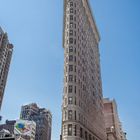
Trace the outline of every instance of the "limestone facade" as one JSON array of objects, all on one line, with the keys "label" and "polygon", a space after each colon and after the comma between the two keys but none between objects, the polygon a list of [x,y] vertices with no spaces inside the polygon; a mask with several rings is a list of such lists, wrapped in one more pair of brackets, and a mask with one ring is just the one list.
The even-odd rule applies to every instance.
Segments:
[{"label": "limestone facade", "polygon": [[105,126],[103,113],[102,86],[100,68],[100,64],[99,43],[100,39],[99,35],[90,7],[88,0],[64,0],[64,27],[63,36],[64,58],[64,88],[63,93],[62,116],[62,126],[61,139],[64,140],[106,140]]}]

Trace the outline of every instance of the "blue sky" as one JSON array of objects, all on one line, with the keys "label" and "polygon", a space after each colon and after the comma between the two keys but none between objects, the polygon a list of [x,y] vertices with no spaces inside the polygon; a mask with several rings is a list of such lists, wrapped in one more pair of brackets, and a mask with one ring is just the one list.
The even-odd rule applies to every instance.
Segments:
[{"label": "blue sky", "polygon": [[[62,45],[63,11],[63,0],[0,0],[0,25],[8,33],[10,42],[12,42],[15,46],[7,83],[3,105],[1,113],[5,119],[16,119],[19,117],[21,105],[28,103],[34,102],[38,103],[39,106],[49,108],[53,115],[53,121],[52,140],[58,140],[61,128],[61,105],[62,99],[63,77],[63,50]],[[140,0],[119,0],[115,1],[111,0],[90,0],[91,5],[101,37],[100,47],[103,88],[103,93],[105,97],[115,98],[118,104],[118,109],[121,120],[123,122],[123,126],[128,135],[128,140],[138,140],[140,137],[140,114],[139,110],[140,102],[140,93],[139,95],[140,87],[140,54],[139,56],[140,48],[139,36],[140,30]]]}]

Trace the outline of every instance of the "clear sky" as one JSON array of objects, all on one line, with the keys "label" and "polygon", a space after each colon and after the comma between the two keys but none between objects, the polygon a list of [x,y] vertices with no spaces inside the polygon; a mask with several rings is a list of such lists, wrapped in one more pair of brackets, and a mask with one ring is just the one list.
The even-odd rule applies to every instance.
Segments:
[{"label": "clear sky", "polygon": [[[57,140],[59,139],[61,124],[61,109],[63,82],[63,51],[62,44],[63,10],[63,0],[0,0],[0,25],[8,33],[10,42],[14,44],[14,51],[7,84],[1,113],[5,119],[15,119],[19,118],[20,110],[21,105],[33,102],[37,102],[40,107],[45,107],[51,110],[53,117],[52,140]],[[102,72],[103,88],[103,93],[105,97],[115,98],[118,104],[118,109],[121,120],[123,123],[124,129],[128,135],[128,140],[139,140],[140,136],[140,92],[140,49],[140,0],[90,0],[91,6],[92,7],[101,38],[100,47]]]}]

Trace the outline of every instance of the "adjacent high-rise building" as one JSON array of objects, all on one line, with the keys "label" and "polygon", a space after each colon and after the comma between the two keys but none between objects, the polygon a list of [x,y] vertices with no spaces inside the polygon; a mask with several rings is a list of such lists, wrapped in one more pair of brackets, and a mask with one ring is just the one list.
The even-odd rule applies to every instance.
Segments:
[{"label": "adjacent high-rise building", "polygon": [[1,108],[2,102],[4,94],[4,92],[6,84],[8,73],[11,59],[13,50],[13,45],[9,43],[7,33],[4,32],[1,28],[0,26],[0,110]]},{"label": "adjacent high-rise building", "polygon": [[34,120],[32,121],[36,122],[36,131],[35,140],[51,140],[51,132],[52,120],[52,116],[49,110],[48,110],[44,108],[40,108],[36,105],[38,104],[33,103],[28,105],[22,106],[21,111],[21,113],[20,118],[24,120]]},{"label": "adjacent high-rise building", "polygon": [[62,126],[61,139],[64,140],[106,140],[105,123],[104,124],[103,106],[102,85],[100,69],[100,64],[99,43],[100,39],[99,35],[91,9],[88,0],[64,0],[64,25],[63,36],[64,58],[64,89],[62,111]]},{"label": "adjacent high-rise building", "polygon": [[126,140],[126,133],[124,133],[122,129],[122,125],[119,118],[117,107],[117,105],[115,100],[111,100],[107,98],[105,98],[104,101],[104,109],[105,123],[107,136],[108,140]]}]

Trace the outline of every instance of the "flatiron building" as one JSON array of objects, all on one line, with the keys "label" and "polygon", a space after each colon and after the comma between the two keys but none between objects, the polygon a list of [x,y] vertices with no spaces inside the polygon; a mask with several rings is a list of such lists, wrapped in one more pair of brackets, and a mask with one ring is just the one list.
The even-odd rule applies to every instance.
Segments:
[{"label": "flatiron building", "polygon": [[92,13],[88,0],[64,0],[64,21],[63,36],[64,58],[64,86],[63,93],[62,116],[62,124],[61,139],[64,140],[106,140],[105,125],[104,121],[103,108],[102,83],[101,79],[100,64],[99,43],[100,39],[96,24],[95,25],[95,20]]}]

